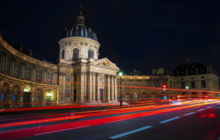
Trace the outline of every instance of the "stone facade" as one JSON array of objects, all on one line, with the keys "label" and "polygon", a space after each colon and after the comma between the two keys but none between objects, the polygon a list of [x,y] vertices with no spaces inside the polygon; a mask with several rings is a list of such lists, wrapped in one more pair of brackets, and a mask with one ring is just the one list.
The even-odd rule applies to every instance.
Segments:
[{"label": "stone facade", "polygon": [[[179,97],[217,97],[217,95],[218,94],[214,93],[219,91],[219,84],[218,80],[219,78],[216,74],[212,73],[202,73],[204,74],[185,75],[181,76],[163,75],[142,76],[134,75],[123,75],[121,79],[122,85],[122,89],[121,89],[123,97],[123,99],[129,101],[129,102],[146,100],[147,98],[151,98],[163,99],[165,95],[166,97],[171,99]],[[167,89],[168,90],[164,91],[162,86],[165,85],[163,84],[167,85]],[[120,84],[120,78],[118,75],[117,80],[117,82],[119,86]],[[120,94],[120,87],[118,86],[118,94]],[[188,87],[188,89],[185,88]]]}]

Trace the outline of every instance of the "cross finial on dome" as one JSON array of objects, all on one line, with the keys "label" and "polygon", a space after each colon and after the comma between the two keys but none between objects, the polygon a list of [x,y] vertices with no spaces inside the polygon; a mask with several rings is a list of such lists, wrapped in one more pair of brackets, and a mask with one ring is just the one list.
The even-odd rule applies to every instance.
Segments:
[{"label": "cross finial on dome", "polygon": [[84,19],[85,19],[83,15],[82,14],[82,5],[80,3],[80,14],[77,16],[77,20],[76,25],[84,25],[85,27]]}]

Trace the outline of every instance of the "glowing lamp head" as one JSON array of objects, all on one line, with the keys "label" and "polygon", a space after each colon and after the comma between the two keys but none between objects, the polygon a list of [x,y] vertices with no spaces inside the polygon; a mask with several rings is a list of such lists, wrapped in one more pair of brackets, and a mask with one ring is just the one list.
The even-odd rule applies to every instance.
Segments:
[{"label": "glowing lamp head", "polygon": [[122,72],[119,72],[119,73],[120,78],[123,74]]},{"label": "glowing lamp head", "polygon": [[164,88],[168,87],[164,84],[163,87]]},{"label": "glowing lamp head", "polygon": [[184,88],[189,89],[189,87],[187,86]]}]

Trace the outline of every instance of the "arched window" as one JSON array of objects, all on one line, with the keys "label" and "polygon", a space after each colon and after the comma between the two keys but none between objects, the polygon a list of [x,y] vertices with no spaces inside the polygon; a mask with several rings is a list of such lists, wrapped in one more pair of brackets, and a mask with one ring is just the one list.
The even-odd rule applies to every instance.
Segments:
[{"label": "arched window", "polygon": [[93,51],[92,50],[88,50],[88,58],[93,58]]},{"label": "arched window", "polygon": [[65,55],[64,48],[61,52],[61,58],[64,59],[64,53]]},{"label": "arched window", "polygon": [[76,47],[74,50],[73,48],[73,60],[77,60],[78,58],[79,51]]}]

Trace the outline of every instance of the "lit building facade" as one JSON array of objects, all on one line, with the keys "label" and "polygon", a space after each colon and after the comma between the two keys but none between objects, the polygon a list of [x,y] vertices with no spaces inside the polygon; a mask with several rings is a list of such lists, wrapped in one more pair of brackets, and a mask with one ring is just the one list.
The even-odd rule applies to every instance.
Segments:
[{"label": "lit building facade", "polygon": [[[219,91],[219,78],[216,71],[209,66],[206,66],[200,63],[194,63],[190,64],[189,62],[183,65],[180,65],[171,73],[164,74],[166,73],[162,70],[164,69],[160,69],[156,72],[154,69],[152,75],[139,75],[137,74],[123,75],[121,79],[122,85],[122,96],[125,101],[133,102],[145,100],[151,98],[161,99],[165,97],[173,99],[178,97],[189,97],[187,98],[194,97],[217,97],[217,94],[213,93]],[[172,89],[164,91],[162,86],[165,84],[167,89]],[[118,85],[120,85],[120,78],[118,75],[117,80]],[[120,95],[120,87],[118,87],[118,92]]]}]

